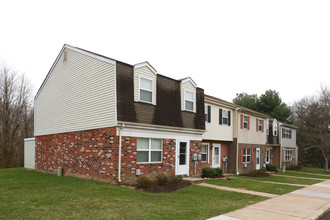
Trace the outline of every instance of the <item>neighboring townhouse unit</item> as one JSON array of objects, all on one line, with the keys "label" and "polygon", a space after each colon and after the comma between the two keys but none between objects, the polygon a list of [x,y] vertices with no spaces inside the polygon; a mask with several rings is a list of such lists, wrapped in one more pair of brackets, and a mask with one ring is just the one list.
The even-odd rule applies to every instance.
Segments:
[{"label": "neighboring townhouse unit", "polygon": [[[73,175],[91,178],[114,183],[118,181],[129,183],[135,182],[138,176],[147,175],[151,176],[161,173],[172,175],[193,175],[194,169],[192,157],[194,153],[201,154],[202,135],[205,130],[204,113],[204,94],[203,89],[198,88],[190,77],[178,81],[159,74],[148,62],[131,65],[75,47],[64,45],[35,97],[35,113],[34,122],[36,147],[35,152],[35,170],[52,173],[57,172],[58,167],[62,167],[65,175]],[[197,176],[201,174],[201,168],[208,165],[200,163],[197,166]]]},{"label": "neighboring townhouse unit", "polygon": [[[234,140],[228,148],[228,153],[229,161],[228,171],[242,174],[246,174],[253,170],[257,169],[261,169],[265,163],[264,158],[266,157],[266,153],[269,146],[266,144],[267,140],[265,127],[267,120],[267,116],[258,112],[249,109],[241,106],[237,106],[234,115]],[[229,158],[235,158],[235,165]]]},{"label": "neighboring townhouse unit", "polygon": [[280,167],[282,167],[284,162],[287,166],[293,165],[297,165],[298,163],[298,147],[296,143],[296,129],[298,129],[298,127],[288,124],[280,122],[280,134],[281,154],[280,159],[281,157],[280,163]]},{"label": "neighboring townhouse unit", "polygon": [[278,121],[277,120],[273,118],[269,118],[267,121],[266,130],[267,128],[266,134],[267,132],[267,143],[269,146],[267,149],[266,153],[266,157],[265,160],[266,164],[271,163],[269,164],[274,164],[279,167],[280,167],[281,161],[280,157],[281,155],[281,148],[279,134],[280,125]]},{"label": "neighboring townhouse unit", "polygon": [[204,96],[205,108],[205,127],[206,131],[203,135],[202,148],[202,163],[209,163],[209,166],[217,168],[220,167],[226,172],[227,170],[226,164],[230,162],[235,161],[235,158],[228,158],[228,147],[233,141],[233,136],[234,126],[233,115],[235,111],[236,105],[221,99],[207,95]]}]

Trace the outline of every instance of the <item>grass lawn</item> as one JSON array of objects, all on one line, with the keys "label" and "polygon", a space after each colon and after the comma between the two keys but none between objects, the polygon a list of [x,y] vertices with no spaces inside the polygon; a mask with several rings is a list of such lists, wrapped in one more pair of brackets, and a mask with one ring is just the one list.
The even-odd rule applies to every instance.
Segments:
[{"label": "grass lawn", "polygon": [[236,176],[240,178],[245,178],[257,180],[266,181],[278,182],[285,183],[299,184],[310,185],[315,184],[321,182],[320,180],[302,179],[300,179],[292,177],[287,177],[283,175],[284,176],[277,176],[259,177],[253,177],[238,175],[240,176]]},{"label": "grass lawn", "polygon": [[314,173],[316,174],[329,175],[330,177],[330,172],[325,172],[324,169],[316,168],[310,168],[304,167],[299,170],[297,171],[302,172]]},{"label": "grass lawn", "polygon": [[234,188],[238,188],[256,191],[269,193],[282,195],[283,194],[287,193],[303,188],[303,187],[276,184],[260,182],[247,180],[245,179],[233,179],[229,180],[221,179],[210,179],[205,181],[207,183],[221,186],[225,186]]},{"label": "grass lawn", "polygon": [[109,219],[204,219],[219,215],[266,199],[262,197],[225,191],[193,185],[187,188],[171,193],[166,193],[152,194],[96,181],[87,180],[70,177],[58,177],[54,175],[25,170],[21,168],[16,168],[12,169],[4,169],[0,170],[0,219]]},{"label": "grass lawn", "polygon": [[328,176],[324,176],[313,174],[308,174],[301,172],[293,172],[289,170],[285,170],[287,171],[284,173],[282,173],[282,171],[278,173],[279,175],[290,176],[304,177],[313,178],[326,179],[330,179],[330,175]]}]

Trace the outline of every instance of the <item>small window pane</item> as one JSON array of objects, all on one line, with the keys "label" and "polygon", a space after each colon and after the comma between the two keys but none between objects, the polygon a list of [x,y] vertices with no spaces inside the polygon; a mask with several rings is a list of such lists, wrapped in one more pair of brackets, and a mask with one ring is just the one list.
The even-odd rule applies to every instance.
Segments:
[{"label": "small window pane", "polygon": [[228,124],[228,118],[223,118],[223,124]]},{"label": "small window pane", "polygon": [[152,102],[152,92],[143,90],[140,90],[140,100],[150,102]]},{"label": "small window pane", "polygon": [[180,154],[184,154],[183,153],[185,154],[186,152],[186,148],[187,144],[184,142],[180,142]]},{"label": "small window pane", "polygon": [[193,111],[193,102],[189,101],[186,100],[185,103],[185,109],[188,110]]},{"label": "small window pane", "polygon": [[200,156],[202,156],[201,160],[202,158],[202,161],[206,162],[204,161],[207,161],[207,154],[203,154]]},{"label": "small window pane", "polygon": [[147,151],[138,151],[137,154],[137,162],[149,162],[149,152]]},{"label": "small window pane", "polygon": [[223,116],[224,117],[228,118],[228,111],[227,110],[223,110],[222,112]]},{"label": "small window pane", "polygon": [[143,138],[137,138],[137,149],[149,149],[149,139]]},{"label": "small window pane", "polygon": [[186,91],[185,94],[185,99],[191,101],[193,101],[193,93],[188,91]]},{"label": "small window pane", "polygon": [[151,139],[151,149],[156,149],[161,150],[162,148],[161,144],[161,140],[159,139]]},{"label": "small window pane", "polygon": [[179,165],[185,165],[186,163],[186,154],[180,154],[179,159]]},{"label": "small window pane", "polygon": [[147,79],[143,78],[140,78],[140,89],[150,90],[151,92],[152,88],[152,80]]},{"label": "small window pane", "polygon": [[161,160],[161,151],[151,151],[151,162],[160,162]]},{"label": "small window pane", "polygon": [[202,149],[202,153],[207,153],[207,146],[202,146],[202,147],[201,151]]}]

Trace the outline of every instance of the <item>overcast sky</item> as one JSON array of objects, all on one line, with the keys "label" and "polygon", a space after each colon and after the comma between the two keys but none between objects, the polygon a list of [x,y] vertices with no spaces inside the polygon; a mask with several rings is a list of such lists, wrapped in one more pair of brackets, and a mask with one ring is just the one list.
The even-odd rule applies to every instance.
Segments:
[{"label": "overcast sky", "polygon": [[35,94],[61,49],[64,43],[98,53],[131,64],[147,61],[161,74],[177,79],[189,76],[208,94],[230,101],[240,92],[262,94],[267,88],[279,91],[283,101],[289,104],[307,95],[315,94],[319,90],[321,82],[330,85],[330,1],[291,1],[287,0],[265,1],[178,1],[71,1],[67,0],[45,1],[25,1],[5,0],[0,3],[1,10],[0,17],[1,26],[0,41],[0,62],[4,62],[28,77],[32,83]]}]

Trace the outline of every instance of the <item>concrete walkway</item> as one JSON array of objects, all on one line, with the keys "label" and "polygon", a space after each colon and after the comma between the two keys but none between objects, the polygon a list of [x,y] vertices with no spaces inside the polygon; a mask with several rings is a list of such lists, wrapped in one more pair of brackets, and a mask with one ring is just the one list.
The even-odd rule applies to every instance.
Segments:
[{"label": "concrete walkway", "polygon": [[276,176],[287,177],[293,178],[304,179],[319,180],[323,181],[327,179],[316,178],[308,177],[304,177],[294,176],[286,175],[272,174],[272,176]]},{"label": "concrete walkway", "polygon": [[215,185],[206,183],[200,183],[196,185],[203,186],[218,189],[220,190],[231,191],[235,192],[248,194],[260,196],[271,198],[278,197],[278,195],[274,194],[267,193],[254,191],[247,190],[243,189],[235,188],[228,187]]},{"label": "concrete walkway", "polygon": [[328,174],[329,175],[325,174],[311,173],[307,172],[297,171],[290,170],[290,172],[297,173],[306,174],[313,175],[322,176],[329,177],[330,179],[330,175]]},{"label": "concrete walkway", "polygon": [[330,180],[326,180],[324,181],[304,188],[290,193],[257,203],[229,213],[212,218],[209,220],[234,220],[243,219],[250,220],[279,219],[288,220],[316,219],[326,213],[330,214]]}]

